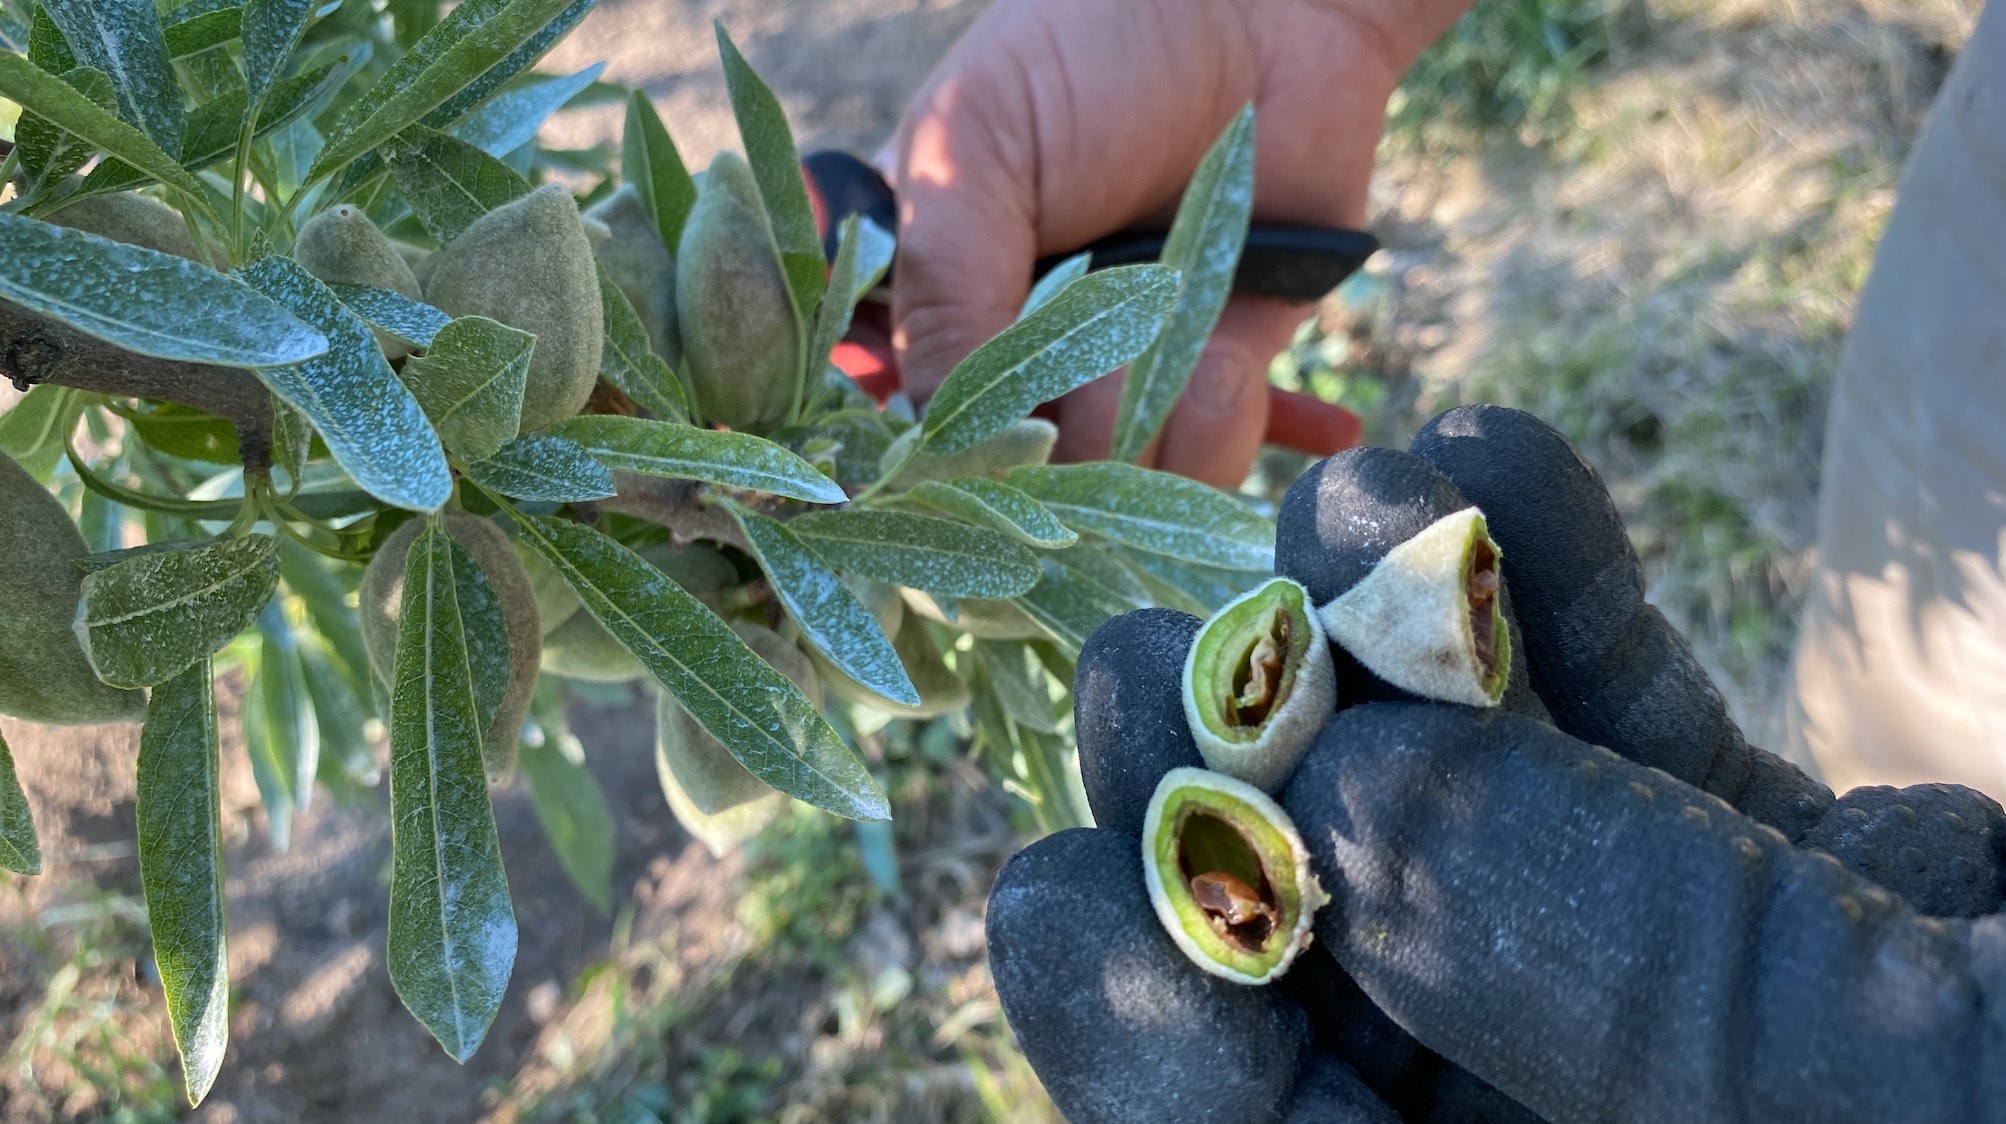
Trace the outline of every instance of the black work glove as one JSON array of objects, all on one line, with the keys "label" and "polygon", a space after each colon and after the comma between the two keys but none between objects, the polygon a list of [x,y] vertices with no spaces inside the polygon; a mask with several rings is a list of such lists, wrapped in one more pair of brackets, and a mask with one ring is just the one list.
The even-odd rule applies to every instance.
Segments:
[{"label": "black work glove", "polygon": [[1137,825],[1157,776],[1197,760],[1182,718],[1176,673],[1196,621],[1153,610],[1112,621],[1083,652],[1076,690],[1082,770],[1101,829],[1060,835],[1030,847],[999,876],[989,915],[992,965],[1006,1011],[1055,1101],[1074,1120],[1666,1120],[1985,1120],[2006,1110],[1992,1090],[2006,1052],[1994,997],[2006,989],[2006,932],[1998,915],[2000,807],[1956,786],[1856,790],[1842,799],[1742,739],[1684,643],[1644,601],[1636,562],[1602,484],[1557,434],[1525,414],[1470,407],[1436,419],[1414,445],[1441,478],[1405,454],[1361,449],[1318,465],[1293,488],[1280,519],[1276,564],[1322,602],[1352,586],[1389,548],[1465,498],[1487,515],[1517,619],[1512,676],[1531,685],[1494,710],[1398,700],[1401,692],[1345,664],[1340,709],[1282,795],[1334,900],[1316,919],[1317,945],[1276,985],[1249,989],[1199,973],[1161,931],[1142,891]]}]

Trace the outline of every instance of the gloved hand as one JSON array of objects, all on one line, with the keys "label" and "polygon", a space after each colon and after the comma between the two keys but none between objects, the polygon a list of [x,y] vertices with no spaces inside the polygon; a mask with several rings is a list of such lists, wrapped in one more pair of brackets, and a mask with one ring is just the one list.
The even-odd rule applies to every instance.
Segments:
[{"label": "gloved hand", "polygon": [[1317,465],[1292,488],[1279,519],[1277,565],[1322,603],[1355,585],[1388,550],[1464,500],[1485,512],[1515,617],[1510,688],[1494,710],[1411,700],[1351,660],[1340,673],[1339,708],[1281,795],[1333,900],[1316,918],[1316,945],[1275,985],[1248,988],[1201,973],[1163,933],[1142,890],[1139,824],[1150,793],[1167,768],[1198,763],[1180,705],[1180,670],[1198,622],[1156,609],[1116,619],[1088,643],[1075,686],[1082,773],[1100,828],[1057,835],[1030,846],[999,875],[989,912],[990,960],[1006,1012],[1054,1100],[1072,1120],[1938,1121],[2003,1117],[2006,935],[1998,883],[2006,815],[1985,796],[1954,786],[1856,790],[1841,798],[1743,740],[1684,642],[1643,599],[1638,565],[1602,483],[1554,431],[1516,411],[1480,407],[1451,411],[1423,429],[1413,453],[1358,449]]}]

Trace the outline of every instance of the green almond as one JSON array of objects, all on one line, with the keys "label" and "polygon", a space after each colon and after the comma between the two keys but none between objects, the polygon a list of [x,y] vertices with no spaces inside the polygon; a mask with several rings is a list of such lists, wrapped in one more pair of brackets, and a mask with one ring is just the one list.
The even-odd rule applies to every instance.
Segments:
[{"label": "green almond", "polygon": [[1313,914],[1330,900],[1310,868],[1307,850],[1291,819],[1271,798],[1252,786],[1219,773],[1187,767],[1169,770],[1157,787],[1144,817],[1142,844],[1147,888],[1155,913],[1175,943],[1201,970],[1237,983],[1260,986],[1282,976],[1310,941]]}]

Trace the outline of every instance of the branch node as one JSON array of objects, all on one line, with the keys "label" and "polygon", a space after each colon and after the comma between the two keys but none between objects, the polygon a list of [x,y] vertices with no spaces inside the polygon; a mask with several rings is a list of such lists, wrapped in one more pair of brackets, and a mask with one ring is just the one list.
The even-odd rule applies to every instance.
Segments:
[{"label": "branch node", "polygon": [[39,326],[11,340],[0,358],[0,366],[16,390],[24,393],[49,378],[53,370],[63,360],[64,350],[60,342]]}]

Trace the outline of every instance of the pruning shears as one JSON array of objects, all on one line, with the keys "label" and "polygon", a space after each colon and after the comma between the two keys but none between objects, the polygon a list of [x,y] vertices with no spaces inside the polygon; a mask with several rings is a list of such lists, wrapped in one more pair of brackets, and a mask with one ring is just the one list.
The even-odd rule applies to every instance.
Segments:
[{"label": "pruning shears", "polygon": [[[1364,264],[1381,244],[1366,231],[1255,222],[1250,228],[1236,272],[1234,293],[1270,296],[1308,303],[1321,299]],[[829,150],[809,154],[801,161],[826,255],[834,260],[841,221],[852,214],[864,216],[890,232],[897,229],[896,195],[874,167],[848,152]],[[1326,456],[1359,443],[1362,425],[1354,413],[1309,395],[1269,386],[1270,412],[1265,442],[1315,456]],[[900,382],[890,341],[889,305],[882,287],[858,307],[849,332],[831,356],[833,362],[880,402],[899,390]],[[1158,260],[1165,244],[1164,232],[1120,232],[1081,248],[1091,254],[1089,270]],[[1071,255],[1058,255],[1036,262],[1035,275],[1040,277]],[[1047,416],[1054,407],[1047,403],[1038,413]]]}]

